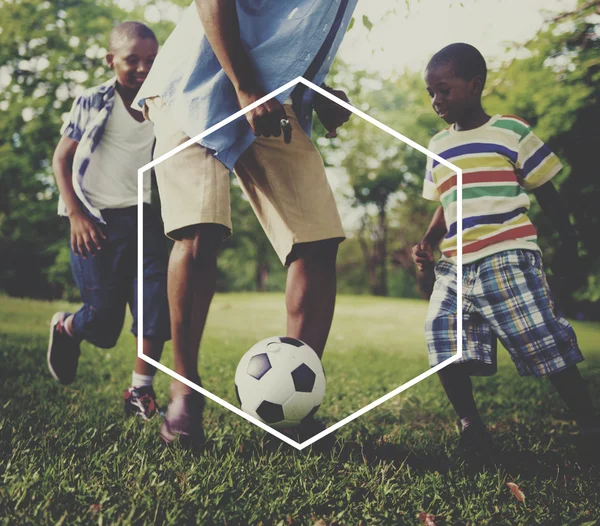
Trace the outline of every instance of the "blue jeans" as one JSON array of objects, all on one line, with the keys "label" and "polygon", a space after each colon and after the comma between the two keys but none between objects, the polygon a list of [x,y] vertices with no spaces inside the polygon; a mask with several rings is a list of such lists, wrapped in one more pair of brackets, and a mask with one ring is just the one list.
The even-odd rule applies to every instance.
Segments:
[{"label": "blue jeans", "polygon": [[[83,305],[75,314],[73,320],[73,332],[75,336],[102,348],[114,348],[122,329],[127,305],[129,305],[133,319],[131,332],[138,337],[137,318],[137,289],[138,285],[137,266],[137,206],[120,209],[105,209],[101,211],[107,224],[100,226],[106,236],[101,251],[85,259],[71,252],[71,265],[74,279],[79,289]],[[148,205],[144,205],[143,279],[144,289],[144,318],[143,337],[163,342],[171,338],[167,294],[167,272],[168,258],[166,242],[159,216]]]}]

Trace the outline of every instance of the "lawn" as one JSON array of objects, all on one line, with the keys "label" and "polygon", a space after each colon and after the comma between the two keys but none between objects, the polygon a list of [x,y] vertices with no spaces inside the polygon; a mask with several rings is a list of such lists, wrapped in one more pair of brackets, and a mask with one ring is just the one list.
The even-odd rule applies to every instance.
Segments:
[{"label": "lawn", "polygon": [[[47,371],[45,361],[49,321],[54,311],[74,309],[73,305],[0,298],[0,524],[75,524],[188,523],[229,525],[308,524],[418,524],[421,511],[433,515],[435,524],[596,524],[600,519],[600,475],[579,457],[573,445],[574,426],[548,382],[519,377],[503,351],[497,376],[474,381],[478,401],[500,450],[494,465],[478,470],[465,465],[453,453],[457,438],[455,417],[435,377],[430,377],[336,432],[334,444],[319,443],[301,452],[266,436],[264,432],[210,401],[205,416],[208,443],[201,452],[162,447],[157,437],[158,419],[146,424],[122,417],[121,395],[128,383],[135,355],[133,336],[125,330],[116,348],[107,352],[84,344],[77,381],[68,388],[55,383]],[[428,369],[422,327],[427,303],[418,301],[342,296],[339,300],[324,363],[329,387],[319,416],[330,425]],[[238,358],[257,340],[282,333],[285,323],[283,296],[276,294],[218,294],[210,314],[201,357],[201,370],[207,389],[235,404],[233,377]],[[600,323],[574,323],[586,359],[580,367],[596,400],[600,397]],[[155,383],[160,402],[167,402],[169,377],[159,372]],[[523,503],[515,498],[506,483],[515,482],[526,496]],[[171,348],[167,345],[162,363],[172,364]]]}]

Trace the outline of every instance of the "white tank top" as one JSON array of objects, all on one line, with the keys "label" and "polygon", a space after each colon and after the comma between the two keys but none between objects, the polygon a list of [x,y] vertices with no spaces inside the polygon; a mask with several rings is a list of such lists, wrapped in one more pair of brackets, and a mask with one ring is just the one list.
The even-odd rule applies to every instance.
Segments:
[{"label": "white tank top", "polygon": [[[138,122],[128,112],[121,97],[117,91],[113,108],[100,143],[94,152],[83,180],[83,190],[93,206],[99,209],[129,207],[137,204],[137,189],[138,169],[152,160],[152,147],[154,140],[153,124],[149,121]],[[144,202],[150,202],[150,194],[151,186],[149,171],[144,174]]]}]

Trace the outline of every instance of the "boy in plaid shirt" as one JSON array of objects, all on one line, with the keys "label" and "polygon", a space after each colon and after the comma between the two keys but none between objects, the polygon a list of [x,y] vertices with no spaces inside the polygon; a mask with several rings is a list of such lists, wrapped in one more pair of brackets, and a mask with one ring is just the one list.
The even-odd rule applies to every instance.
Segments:
[{"label": "boy in plaid shirt", "polygon": [[[425,71],[425,80],[434,111],[450,125],[430,139],[429,149],[463,170],[462,192],[463,314],[462,357],[438,372],[442,385],[462,423],[460,446],[466,452],[481,453],[491,441],[474,401],[470,375],[492,375],[496,370],[496,337],[510,353],[520,375],[548,376],[576,420],[585,441],[597,441],[600,437],[600,426],[591,400],[575,363],[583,360],[573,329],[567,321],[554,313],[553,302],[542,265],[535,228],[526,215],[530,204],[526,190],[532,190],[544,210],[551,214],[561,238],[563,255],[576,254],[575,235],[550,179],[562,168],[559,160],[533,132],[527,123],[515,116],[487,115],[480,104],[487,71],[485,61],[479,52],[470,45],[457,43],[447,46],[433,56]],[[457,268],[455,262],[457,251],[457,230],[456,173],[429,157],[423,193],[425,198],[441,202],[423,239],[413,250],[413,258],[420,270],[433,265],[432,247],[439,245],[444,257],[435,265],[436,280],[425,325],[430,366],[438,365],[457,353]]]},{"label": "boy in plaid shirt", "polygon": [[[55,379],[64,384],[74,382],[80,353],[80,341],[85,340],[101,348],[113,348],[121,332],[128,303],[133,316],[132,333],[138,338],[137,306],[137,204],[138,168],[151,161],[154,141],[154,127],[130,106],[152,65],[158,50],[158,42],[153,32],[146,25],[136,22],[124,22],[112,30],[106,62],[116,74],[111,80],[88,90],[76,100],[61,132],[62,136],[55,151],[53,165],[57,185],[60,191],[59,214],[68,217],[71,229],[71,267],[84,305],[75,313],[56,312],[51,323],[47,360],[50,372]],[[166,287],[167,251],[159,215],[147,204],[150,200],[150,180],[147,174],[144,183],[144,238],[143,242],[144,326],[139,328],[139,336],[143,338],[144,354],[159,361],[165,340],[170,339],[169,314]],[[157,369],[137,357],[131,385],[124,393],[125,412],[147,419],[159,412],[152,384]]]}]

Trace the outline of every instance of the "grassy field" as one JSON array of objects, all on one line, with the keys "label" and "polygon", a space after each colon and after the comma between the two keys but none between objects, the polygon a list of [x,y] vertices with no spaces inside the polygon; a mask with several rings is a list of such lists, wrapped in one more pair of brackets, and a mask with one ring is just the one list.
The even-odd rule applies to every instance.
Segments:
[{"label": "grassy field", "polygon": [[[121,393],[128,384],[135,354],[133,337],[125,330],[116,348],[106,352],[84,344],[77,382],[67,388],[54,383],[45,367],[48,323],[54,311],[72,309],[73,305],[0,298],[0,524],[75,524],[186,523],[231,525],[312,524],[418,524],[421,511],[433,515],[435,524],[510,524],[591,525],[600,522],[599,473],[580,460],[572,443],[575,429],[547,381],[519,378],[504,351],[497,376],[475,380],[476,396],[500,450],[494,465],[477,471],[466,467],[453,453],[457,438],[455,417],[435,377],[430,377],[336,432],[334,444],[326,448],[321,443],[299,452],[209,401],[205,418],[208,441],[202,452],[160,447],[157,420],[145,424],[122,418]],[[428,369],[422,329],[426,308],[425,302],[340,296],[324,364],[328,380],[328,394],[318,415],[330,425]],[[211,312],[200,363],[206,388],[235,404],[233,377],[238,358],[257,340],[283,332],[285,317],[282,295],[231,294],[217,296]],[[600,398],[600,323],[574,324],[587,360],[580,366],[596,399]],[[167,402],[169,378],[160,372],[155,383],[160,402]],[[515,482],[526,496],[520,503],[505,483]],[[171,364],[171,348],[167,345],[163,363]]]}]

